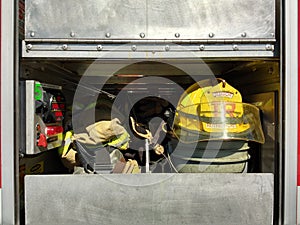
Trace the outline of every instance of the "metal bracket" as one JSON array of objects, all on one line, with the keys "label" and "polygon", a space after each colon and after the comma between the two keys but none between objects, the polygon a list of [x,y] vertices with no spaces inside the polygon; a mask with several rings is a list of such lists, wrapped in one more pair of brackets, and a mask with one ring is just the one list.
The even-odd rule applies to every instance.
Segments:
[{"label": "metal bracket", "polygon": [[92,43],[58,42],[37,42],[36,40],[32,42],[23,41],[22,46],[22,56],[26,58],[36,57],[45,58],[43,57],[66,58],[77,58],[130,59],[146,59],[169,58],[177,58],[222,57],[274,57],[274,46],[273,42],[267,42],[261,41],[257,43],[247,43],[229,42],[225,41],[218,43],[198,42],[188,43],[184,42],[180,43],[164,42],[160,41],[156,42],[133,42],[125,44],[121,43],[114,43],[96,42]]}]

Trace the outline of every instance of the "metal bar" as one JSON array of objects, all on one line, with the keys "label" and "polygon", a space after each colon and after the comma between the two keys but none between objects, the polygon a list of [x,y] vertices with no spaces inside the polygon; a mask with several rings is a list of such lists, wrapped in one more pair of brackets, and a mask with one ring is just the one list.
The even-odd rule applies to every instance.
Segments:
[{"label": "metal bar", "polygon": [[2,170],[2,179],[3,183],[2,190],[2,207],[2,218],[2,224],[16,224],[18,219],[18,213],[16,207],[19,204],[15,204],[17,201],[15,193],[16,193],[15,179],[16,179],[15,159],[14,136],[14,94],[14,81],[15,63],[14,59],[15,33],[15,1],[1,1],[1,128],[1,132]]},{"label": "metal bar", "polygon": [[241,43],[237,44],[212,44],[208,43],[204,44],[179,44],[181,45],[171,43],[167,44],[150,44],[143,43],[139,44],[135,43],[121,44],[78,44],[72,43],[70,44],[60,43],[55,44],[51,43],[24,43],[23,46],[26,52],[35,51],[97,51],[99,52],[116,51],[139,52],[144,51],[152,52],[155,51],[163,52],[167,51],[172,52],[176,51],[180,52],[191,51],[249,51],[253,50],[258,51],[274,51],[274,45],[270,43],[262,44],[254,44],[256,43],[248,44]]},{"label": "metal bar", "polygon": [[299,209],[300,205],[300,186],[298,186],[297,189],[297,204],[298,202],[297,207],[297,224],[299,224],[300,222],[300,207]]},{"label": "metal bar", "polygon": [[161,39],[142,39],[144,40],[136,39],[115,39],[111,40],[103,39],[68,39],[70,38],[62,39],[56,39],[46,38],[40,39],[26,38],[25,41],[31,43],[36,43],[34,42],[41,43],[132,43],[130,42],[139,43],[176,43],[180,44],[185,43],[191,44],[189,43],[245,43],[272,43],[276,42],[276,38],[254,39],[238,39],[240,38],[234,39],[215,39],[211,40],[207,39],[180,39],[182,40],[174,39],[167,39],[169,40]]},{"label": "metal bar", "polygon": [[146,162],[145,169],[146,173],[150,173],[150,161],[149,146],[149,140],[147,139],[145,139],[145,146]]},{"label": "metal bar", "polygon": [[297,1],[285,1],[284,22],[283,26],[284,42],[282,49],[285,49],[284,62],[285,64],[282,78],[284,78],[285,86],[283,87],[285,92],[283,101],[284,103],[284,109],[285,113],[283,118],[285,122],[284,129],[284,181],[284,207],[283,205],[284,213],[284,224],[296,224],[296,206],[297,186],[296,181],[297,173],[297,146],[298,142],[297,140],[298,126],[297,128],[298,114],[297,108],[298,102],[298,86],[297,88],[298,80],[298,58],[297,51],[298,47],[297,38],[297,24],[298,6]]},{"label": "metal bar", "polygon": [[148,44],[144,43],[138,44],[134,43],[126,44],[84,44],[82,43],[78,44],[74,43],[70,44],[56,43],[58,44],[48,43],[28,43],[23,40],[22,47],[22,53],[23,57],[34,57],[77,58],[95,58],[130,59],[173,58],[188,58],[211,57],[270,57],[274,57],[274,45],[270,43],[264,44],[255,44],[257,43],[249,44],[212,44],[208,43],[199,45],[191,44],[183,44],[179,45],[171,43],[167,44],[155,43],[157,44],[150,43]]},{"label": "metal bar", "polygon": [[26,153],[28,154],[32,154],[37,153],[36,150],[36,139],[37,141],[36,135],[36,131],[35,133],[36,128],[35,107],[34,90],[35,92],[34,86],[35,88],[35,81],[31,80],[29,81],[23,82],[22,86],[23,85],[25,85],[24,90],[25,88],[25,93],[26,115]]},{"label": "metal bar", "polygon": [[274,52],[270,51],[208,51],[173,53],[175,52],[162,52],[158,54],[154,54],[147,52],[92,52],[88,51],[84,52],[74,51],[32,51],[23,53],[23,58],[56,58],[61,59],[65,58],[80,59],[85,58],[102,60],[106,60],[119,59],[119,60],[126,59],[141,59],[145,60],[160,59],[189,59],[204,58],[208,58],[235,57],[250,58],[257,57],[273,57],[275,56]]}]

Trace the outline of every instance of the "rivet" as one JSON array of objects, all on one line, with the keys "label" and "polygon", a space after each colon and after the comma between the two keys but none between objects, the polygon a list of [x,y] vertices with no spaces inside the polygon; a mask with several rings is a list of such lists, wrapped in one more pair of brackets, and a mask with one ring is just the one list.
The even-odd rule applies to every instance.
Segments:
[{"label": "rivet", "polygon": [[100,51],[104,48],[103,47],[102,45],[97,45],[97,50]]},{"label": "rivet", "polygon": [[145,33],[140,33],[140,37],[143,38],[145,38]]},{"label": "rivet", "polygon": [[108,32],[105,34],[106,38],[110,38],[111,36],[112,35]]},{"label": "rivet", "polygon": [[273,52],[274,48],[273,50],[273,45],[267,44],[266,46],[266,50],[272,50]]},{"label": "rivet", "polygon": [[169,51],[170,50],[170,46],[168,45],[165,46],[165,51]]},{"label": "rivet", "polygon": [[180,37],[180,33],[175,33],[175,37],[178,38]]},{"label": "rivet", "polygon": [[132,45],[131,49],[133,50],[131,51],[136,51],[137,50],[137,46],[136,45]]},{"label": "rivet", "polygon": [[67,44],[63,44],[62,47],[63,50],[67,50],[68,46]]},{"label": "rivet", "polygon": [[233,46],[233,50],[239,50],[238,47],[238,45],[234,44]]},{"label": "rivet", "polygon": [[74,32],[70,32],[70,36],[73,37],[75,37],[75,33]]},{"label": "rivet", "polygon": [[214,33],[209,33],[209,35],[207,35],[211,38],[214,37]]},{"label": "rivet", "polygon": [[241,37],[245,37],[244,38],[248,35],[246,34],[248,33],[245,32],[241,33]]},{"label": "rivet", "polygon": [[199,48],[202,52],[205,48],[205,46],[204,45],[200,45]]},{"label": "rivet", "polygon": [[275,33],[271,33],[271,37],[275,37]]},{"label": "rivet", "polygon": [[35,32],[33,31],[31,31],[30,34],[31,37],[34,37],[35,36]]},{"label": "rivet", "polygon": [[26,47],[27,50],[31,50],[32,48],[32,44],[27,44]]}]

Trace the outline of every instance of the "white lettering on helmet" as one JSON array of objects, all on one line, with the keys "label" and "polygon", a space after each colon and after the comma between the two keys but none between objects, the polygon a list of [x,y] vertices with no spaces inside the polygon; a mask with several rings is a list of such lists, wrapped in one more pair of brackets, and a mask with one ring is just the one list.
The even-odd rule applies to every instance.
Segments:
[{"label": "white lettering on helmet", "polygon": [[223,97],[232,98],[233,97],[233,93],[229,92],[224,92],[220,91],[222,92],[213,92],[213,96],[216,97]]},{"label": "white lettering on helmet", "polygon": [[206,128],[215,129],[233,129],[237,128],[237,125],[233,124],[206,124]]}]

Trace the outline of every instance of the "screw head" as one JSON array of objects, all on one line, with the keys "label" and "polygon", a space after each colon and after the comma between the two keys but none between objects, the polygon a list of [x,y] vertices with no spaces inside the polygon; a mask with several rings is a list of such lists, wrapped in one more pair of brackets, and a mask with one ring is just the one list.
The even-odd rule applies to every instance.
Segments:
[{"label": "screw head", "polygon": [[32,48],[32,44],[27,44],[26,47],[27,50],[31,50]]},{"label": "screw head", "polygon": [[140,37],[143,38],[145,38],[145,33],[140,33]]},{"label": "screw head", "polygon": [[67,44],[63,44],[62,46],[62,50],[67,50],[68,46]]},{"label": "screw head", "polygon": [[245,33],[244,31],[242,34],[241,32],[241,37],[245,38],[247,35],[246,31]]},{"label": "screw head", "polygon": [[112,35],[108,32],[105,34],[106,38],[110,38],[111,36]]},{"label": "screw head", "polygon": [[208,36],[211,38],[215,37],[214,36],[214,33],[211,32],[211,34],[210,32]]},{"label": "screw head", "polygon": [[136,51],[137,50],[137,46],[136,45],[132,45],[131,49],[133,50],[131,51]]},{"label": "screw head", "polygon": [[273,51],[274,50],[274,46],[270,44],[266,44],[266,50],[269,50]]},{"label": "screw head", "polygon": [[33,31],[31,31],[30,34],[31,37],[34,37],[35,36],[35,32]]},{"label": "screw head", "polygon": [[74,32],[70,32],[70,37],[75,37],[75,33]]},{"label": "screw head", "polygon": [[236,50],[234,51],[239,50],[238,47],[238,45],[234,44],[232,48],[234,49],[232,50]]},{"label": "screw head", "polygon": [[175,33],[175,37],[178,38],[180,37],[180,33]]},{"label": "screw head", "polygon": [[169,51],[170,50],[170,46],[168,45],[165,46],[165,51]]},{"label": "screw head", "polygon": [[104,48],[103,47],[102,45],[97,45],[97,50],[100,51]]},{"label": "screw head", "polygon": [[202,52],[205,48],[205,46],[204,45],[200,45],[199,48]]}]

